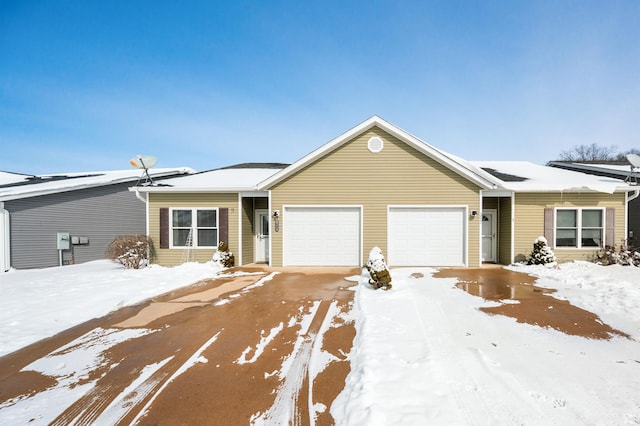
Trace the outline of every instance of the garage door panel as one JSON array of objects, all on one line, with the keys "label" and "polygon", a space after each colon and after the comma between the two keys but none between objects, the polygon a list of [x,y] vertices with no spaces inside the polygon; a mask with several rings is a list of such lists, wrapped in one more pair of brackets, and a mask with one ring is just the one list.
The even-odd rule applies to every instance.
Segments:
[{"label": "garage door panel", "polygon": [[361,209],[357,207],[299,207],[291,206],[285,207],[284,228],[284,254],[283,264],[287,266],[358,266],[361,261],[360,249]]},{"label": "garage door panel", "polygon": [[459,266],[464,265],[465,254],[465,209],[460,207],[449,207],[445,208],[433,207],[390,207],[388,213],[388,257],[390,266]]}]

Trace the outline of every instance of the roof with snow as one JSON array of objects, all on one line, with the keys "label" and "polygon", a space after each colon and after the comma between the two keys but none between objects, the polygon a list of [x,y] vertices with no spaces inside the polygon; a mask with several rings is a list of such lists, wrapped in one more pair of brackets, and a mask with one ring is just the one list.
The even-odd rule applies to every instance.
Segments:
[{"label": "roof with snow", "polygon": [[227,192],[256,191],[258,183],[271,176],[288,166],[288,164],[278,163],[244,163],[208,171],[201,172],[186,176],[169,179],[165,180],[161,186],[150,186],[130,188],[139,192]]},{"label": "roof with snow", "polygon": [[588,163],[576,162],[552,161],[546,164],[551,167],[562,168],[562,169],[579,171],[584,173],[596,175],[616,178],[624,180],[630,177],[634,177],[640,181],[640,172],[636,171],[638,169],[633,169],[629,163],[625,164],[618,162],[614,164],[610,163]]},{"label": "roof with snow", "polygon": [[617,179],[606,177],[590,175],[578,172],[540,165],[524,161],[472,161],[470,163],[487,173],[497,180],[498,186],[505,190],[517,192],[592,192],[613,193],[617,191],[629,191],[637,189]]},{"label": "roof with snow", "polygon": [[[135,184],[139,181],[145,182],[144,171],[136,169],[129,170],[80,172],[61,174],[39,175],[29,175],[6,172],[0,172],[0,201],[5,201],[32,197],[82,189],[128,182]],[[186,167],[179,168],[165,168],[149,169],[150,176],[154,179],[160,179],[171,176],[195,173],[193,169]]]}]

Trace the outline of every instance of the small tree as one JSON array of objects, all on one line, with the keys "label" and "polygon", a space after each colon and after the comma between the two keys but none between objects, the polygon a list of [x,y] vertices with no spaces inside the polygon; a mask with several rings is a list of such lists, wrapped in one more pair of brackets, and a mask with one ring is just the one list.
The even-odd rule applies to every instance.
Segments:
[{"label": "small tree", "polygon": [[233,267],[235,263],[235,259],[233,254],[228,251],[228,246],[226,242],[220,241],[218,245],[218,250],[213,254],[212,259],[213,262],[218,264],[223,267]]},{"label": "small tree", "polygon": [[128,269],[138,269],[142,266],[147,266],[153,250],[153,243],[150,237],[143,235],[129,235],[116,237],[108,246],[106,252],[106,257],[121,264]]},{"label": "small tree", "polygon": [[533,246],[533,250],[530,256],[528,263],[530,265],[543,265],[553,263],[556,261],[556,257],[550,247],[548,246],[546,238],[540,235],[535,241]]},{"label": "small tree", "polygon": [[383,256],[381,249],[378,247],[374,247],[370,252],[368,260],[365,266],[370,275],[369,284],[375,289],[383,288],[385,290],[391,289],[391,276]]}]

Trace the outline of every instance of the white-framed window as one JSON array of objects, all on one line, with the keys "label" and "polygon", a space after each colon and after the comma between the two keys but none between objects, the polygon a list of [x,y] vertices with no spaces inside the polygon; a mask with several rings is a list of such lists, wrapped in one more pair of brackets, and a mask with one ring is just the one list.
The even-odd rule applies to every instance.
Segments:
[{"label": "white-framed window", "polygon": [[594,248],[603,247],[604,242],[605,222],[605,209],[593,207],[583,207],[579,208],[556,208],[555,233],[555,246],[558,248]]},{"label": "white-framed window", "polygon": [[213,248],[217,247],[219,238],[218,225],[218,208],[172,208],[170,215],[170,226],[171,246],[178,248],[187,246],[205,248]]}]

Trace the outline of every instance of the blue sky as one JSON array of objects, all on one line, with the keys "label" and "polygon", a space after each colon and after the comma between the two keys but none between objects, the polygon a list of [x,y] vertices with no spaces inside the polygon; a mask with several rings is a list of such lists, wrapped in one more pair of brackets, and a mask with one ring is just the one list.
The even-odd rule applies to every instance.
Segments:
[{"label": "blue sky", "polygon": [[441,149],[471,160],[527,160],[541,164],[557,158],[560,152],[581,144],[616,145],[620,151],[640,147],[640,1],[372,1],[62,1],[0,0],[0,170],[35,174],[64,172],[127,169],[129,159],[139,153],[158,156],[158,167],[190,166],[200,171],[248,161],[292,162],[375,114]]}]

